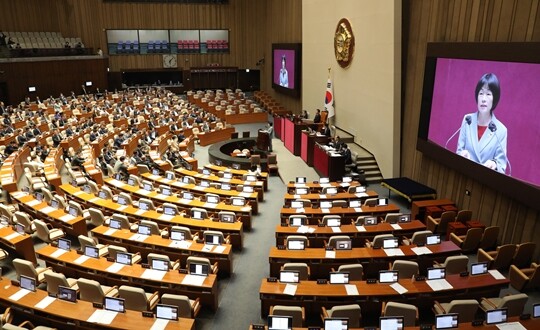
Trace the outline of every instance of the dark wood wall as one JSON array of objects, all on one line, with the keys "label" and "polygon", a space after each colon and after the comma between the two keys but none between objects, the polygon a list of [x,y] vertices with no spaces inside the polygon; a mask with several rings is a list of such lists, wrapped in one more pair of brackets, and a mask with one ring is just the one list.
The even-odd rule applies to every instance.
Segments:
[{"label": "dark wood wall", "polygon": [[[403,5],[404,37],[403,57],[404,65],[403,89],[402,145],[401,174],[412,178],[436,189],[441,197],[447,197],[456,201],[460,208],[467,208],[473,210],[474,217],[489,225],[502,226],[500,241],[506,243],[513,242],[536,241],[540,246],[540,237],[536,234],[540,227],[540,212],[525,206],[519,202],[521,196],[509,196],[478,183],[472,178],[450,169],[436,160],[425,157],[415,149],[421,101],[426,47],[428,42],[540,42],[540,5],[539,0],[408,0]],[[470,190],[470,196],[465,194],[465,190]]]}]

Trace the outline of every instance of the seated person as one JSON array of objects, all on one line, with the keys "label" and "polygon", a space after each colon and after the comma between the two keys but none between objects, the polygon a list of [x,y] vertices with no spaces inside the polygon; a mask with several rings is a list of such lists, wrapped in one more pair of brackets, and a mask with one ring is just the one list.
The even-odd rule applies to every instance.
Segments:
[{"label": "seated person", "polygon": [[345,155],[345,165],[349,165],[352,164],[352,157],[351,152],[347,145],[348,144],[343,143],[340,152],[344,157]]},{"label": "seated person", "polygon": [[84,156],[83,158],[80,152],[79,152],[73,156],[71,160],[71,162],[72,168],[77,169],[82,169],[85,161]]}]

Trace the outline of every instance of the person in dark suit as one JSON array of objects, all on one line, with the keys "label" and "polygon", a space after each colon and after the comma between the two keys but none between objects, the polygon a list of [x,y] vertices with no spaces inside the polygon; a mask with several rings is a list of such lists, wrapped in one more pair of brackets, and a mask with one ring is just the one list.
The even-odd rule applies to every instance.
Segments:
[{"label": "person in dark suit", "polygon": [[34,126],[32,130],[32,135],[33,133],[34,137],[36,137],[42,134],[41,133],[41,132],[39,128],[35,126]]},{"label": "person in dark suit", "polygon": [[15,141],[11,141],[6,148],[5,147],[4,153],[6,157],[10,155],[14,152],[18,150],[19,149],[16,142]]},{"label": "person in dark suit", "polygon": [[321,134],[327,137],[330,137],[331,135],[331,131],[327,124],[325,123],[324,123],[321,129]]},{"label": "person in dark suit", "polygon": [[349,149],[347,144],[343,143],[342,146],[341,150],[341,154],[345,157],[345,165],[349,165],[352,164],[352,155],[350,149]]},{"label": "person in dark suit", "polygon": [[54,129],[52,137],[53,143],[53,145],[56,149],[59,146],[62,140],[62,138],[59,133],[58,130],[59,129]]},{"label": "person in dark suit", "polygon": [[316,113],[313,119],[313,123],[315,123],[316,124],[321,122],[321,118],[320,109],[318,109],[317,108]]}]

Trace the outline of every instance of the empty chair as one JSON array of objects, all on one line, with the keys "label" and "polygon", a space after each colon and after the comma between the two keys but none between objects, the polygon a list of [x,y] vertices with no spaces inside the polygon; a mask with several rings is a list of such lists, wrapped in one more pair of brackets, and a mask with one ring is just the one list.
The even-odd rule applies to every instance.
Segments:
[{"label": "empty chair", "polygon": [[306,208],[307,207],[311,207],[312,205],[311,200],[307,199],[299,198],[300,199],[296,199],[295,201],[302,202],[302,207]]},{"label": "empty chair", "polygon": [[345,200],[336,200],[332,201],[332,207],[341,207],[343,208],[348,207],[348,202]]},{"label": "empty chair", "polygon": [[6,258],[8,258],[6,257],[10,254],[5,250],[0,248],[0,260],[2,260]]},{"label": "empty chair", "polygon": [[152,200],[145,198],[141,198],[138,200],[139,208],[143,208],[141,206],[141,204],[145,204],[147,210],[156,210],[156,208]]},{"label": "empty chair", "polygon": [[17,280],[20,280],[20,276],[23,275],[30,277],[36,280],[36,283],[43,283],[45,279],[45,273],[52,272],[52,268],[50,267],[45,268],[41,267],[36,267],[29,261],[19,258],[13,259],[13,263],[17,276]]},{"label": "empty chair", "polygon": [[460,323],[472,322],[475,318],[476,313],[479,307],[478,301],[473,299],[465,299],[461,300],[453,300],[448,303],[440,303],[437,301],[434,302],[433,311],[435,315],[454,313],[459,314],[458,319]]},{"label": "empty chair", "polygon": [[100,193],[97,194],[104,194],[104,199],[113,200],[115,197],[112,191],[109,187],[105,186],[101,186]]},{"label": "empty chair", "polygon": [[327,247],[331,247],[335,249],[337,248],[337,245],[339,241],[349,241],[352,239],[348,236],[344,235],[335,235],[330,237],[326,245]]},{"label": "empty chair", "polygon": [[187,258],[186,262],[186,266],[189,271],[191,263],[207,265],[209,270],[211,274],[217,274],[218,272],[218,265],[217,261],[213,264],[212,265],[210,261],[208,258],[191,256]]},{"label": "empty chair", "polygon": [[119,297],[125,299],[125,308],[130,310],[141,311],[150,311],[154,309],[159,301],[159,294],[157,291],[153,293],[146,293],[142,288],[130,286],[123,285],[119,287]]},{"label": "empty chair", "polygon": [[44,201],[48,204],[54,199],[54,197],[50,190],[44,187],[44,188],[41,189],[41,193],[42,192],[44,197]]},{"label": "empty chair", "polygon": [[138,225],[136,224],[131,224],[126,216],[122,214],[120,214],[114,213],[111,218],[120,222],[121,229],[126,229],[136,231],[138,227]]},{"label": "empty chair", "polygon": [[412,277],[417,275],[419,271],[419,267],[418,263],[414,261],[402,260],[395,260],[393,263],[391,270],[395,270],[398,271],[398,275],[400,279],[412,278]]},{"label": "empty chair", "polygon": [[336,194],[332,191],[337,188],[331,187],[324,187],[322,190],[322,194],[324,195],[328,195],[329,193],[329,195]]},{"label": "empty chair", "polygon": [[464,224],[467,222],[472,220],[472,211],[470,210],[461,210],[457,213],[456,220],[456,221],[460,222]]},{"label": "empty chair", "polygon": [[289,246],[289,241],[299,241],[303,242],[305,248],[307,248],[309,245],[309,241],[307,237],[306,236],[298,235],[290,235],[286,237],[285,242],[285,246]]},{"label": "empty chair", "polygon": [[144,220],[144,219],[140,221],[139,226],[143,225],[149,227],[151,235],[156,235],[165,236],[167,235],[167,231],[166,229],[160,230],[158,225],[156,222],[149,220]]},{"label": "empty chair", "polygon": [[58,208],[63,210],[67,209],[68,204],[67,203],[64,197],[60,195],[55,195],[54,198],[54,200],[58,202]]},{"label": "empty chair", "polygon": [[267,163],[268,173],[271,174],[277,174],[279,170],[277,163],[277,158],[276,154],[269,154],[267,157]]},{"label": "empty chair", "polygon": [[403,214],[401,213],[387,213],[385,217],[384,222],[392,224],[397,224],[399,221],[399,217]]},{"label": "empty chair", "polygon": [[517,245],[516,251],[512,261],[512,264],[518,268],[522,268],[527,267],[530,263],[534,254],[536,247],[536,243],[530,242],[526,242]]},{"label": "empty chair", "polygon": [[38,238],[47,243],[50,243],[60,238],[65,236],[65,234],[62,230],[58,228],[54,228],[49,224],[37,219],[33,222],[36,228],[36,234]]},{"label": "empty chair", "polygon": [[7,307],[3,313],[4,314],[0,314],[0,326],[2,326],[6,324],[10,324],[13,320],[13,315],[11,312],[11,307]]},{"label": "empty chair", "polygon": [[90,246],[98,248],[99,252],[99,256],[103,256],[108,254],[108,246],[103,244],[99,244],[95,238],[82,235],[78,235],[78,240],[80,244],[81,251],[83,251],[83,253],[86,246]]},{"label": "empty chair", "polygon": [[378,201],[378,198],[367,198],[364,202],[363,206],[373,206],[377,205]]},{"label": "empty chair", "polygon": [[147,165],[143,164],[137,164],[137,169],[139,174],[141,175],[145,173],[149,173],[150,171],[150,170]]},{"label": "empty chair", "polygon": [[477,258],[479,262],[488,262],[488,268],[493,269],[501,270],[509,268],[516,250],[516,244],[506,244],[498,247],[495,251],[487,252],[480,248],[477,253]]},{"label": "empty chair", "polygon": [[130,174],[128,178],[128,182],[132,181],[133,182],[135,186],[139,186],[141,185],[141,181],[139,177],[135,175],[131,174]]},{"label": "empty chair", "polygon": [[36,228],[33,222],[30,218],[30,217],[27,213],[20,211],[16,211],[14,214],[15,218],[15,222],[22,225],[24,227],[24,231],[29,234],[33,234],[36,230]]},{"label": "empty chair", "polygon": [[167,293],[162,295],[161,300],[162,304],[170,305],[178,307],[178,317],[183,318],[195,318],[198,314],[200,310],[201,306],[200,302],[200,298],[196,298],[195,300],[191,300],[188,296],[183,295],[169,294]]},{"label": "empty chair", "polygon": [[325,318],[348,318],[348,324],[349,328],[360,328],[361,312],[361,307],[357,304],[352,304],[348,305],[335,306],[330,309],[326,309],[323,305],[321,317],[324,321]]},{"label": "empty chair", "polygon": [[88,210],[90,217],[89,223],[86,223],[96,227],[103,225],[107,220],[108,220],[99,209],[93,208],[89,208]]},{"label": "empty chair", "polygon": [[[352,281],[359,281],[363,280],[363,268],[362,264],[358,263],[359,264],[349,264],[341,265],[339,266],[337,271],[340,272],[348,272],[349,274],[349,280]],[[336,271],[333,268],[332,271]]]},{"label": "empty chair", "polygon": [[151,266],[154,259],[165,260],[167,261],[169,265],[169,269],[174,270],[178,270],[180,267],[180,260],[176,260],[173,262],[171,262],[170,258],[166,255],[154,253],[149,253],[147,257],[149,266],[150,264]]},{"label": "empty chair", "polygon": [[485,229],[482,236],[479,247],[485,251],[490,251],[496,248],[497,246],[497,241],[499,233],[500,227],[498,226],[490,226],[486,228]]},{"label": "empty chair", "polygon": [[382,316],[404,316],[404,326],[409,327],[415,326],[418,319],[418,311],[417,307],[413,305],[395,302],[389,302],[383,303],[382,310]]},{"label": "empty chair", "polygon": [[432,231],[434,233],[441,234],[445,234],[447,230],[448,223],[451,222],[455,221],[456,213],[457,212],[451,211],[447,211],[442,213],[440,218],[434,218],[430,216],[427,217],[426,225],[428,230]]},{"label": "empty chair", "polygon": [[79,203],[74,201],[69,201],[68,204],[68,209],[74,208],[76,210],[77,216],[80,216],[86,218],[84,219],[89,219],[90,217],[90,215],[88,211],[84,211]]},{"label": "empty chair", "polygon": [[441,268],[445,268],[447,275],[454,274],[459,274],[468,270],[469,258],[465,255],[460,255],[458,256],[451,256],[447,257],[443,263],[434,262],[434,267]]},{"label": "empty chair", "polygon": [[521,292],[528,290],[536,289],[540,288],[540,268],[538,264],[532,263],[529,267],[521,269],[514,265],[510,266],[509,274],[509,278],[511,286],[517,290]]},{"label": "empty chair", "polygon": [[97,281],[84,278],[79,278],[77,281],[77,285],[79,289],[79,296],[80,300],[86,301],[94,303],[103,303],[104,297],[117,297],[119,292],[117,286],[107,286],[101,285]]},{"label": "empty chair", "polygon": [[427,236],[429,236],[433,234],[431,231],[427,230],[422,230],[424,231],[417,231],[412,235],[411,239],[404,237],[402,241],[404,245],[409,245],[413,244],[418,245],[425,245]]},{"label": "empty chair", "polygon": [[507,308],[507,317],[517,316],[521,315],[528,298],[527,294],[523,293],[518,293],[520,294],[507,295],[500,298],[483,298],[480,302],[480,307],[485,311],[494,309]]},{"label": "empty chair", "polygon": [[44,275],[45,281],[47,284],[47,292],[50,294],[58,294],[58,286],[70,287],[78,291],[77,280],[73,278],[66,278],[65,274],[53,272],[45,272]]},{"label": "empty chair", "polygon": [[14,214],[13,213],[14,211],[10,209],[7,205],[0,203],[0,217],[4,217],[7,222],[12,223],[13,221]]},{"label": "empty chair", "polygon": [[305,263],[294,263],[290,262],[292,263],[286,263],[282,266],[281,270],[294,271],[298,271],[299,273],[299,280],[309,280],[310,275],[310,271],[309,266]]},{"label": "empty chair", "polygon": [[396,238],[391,234],[381,234],[375,236],[372,242],[370,242],[367,238],[365,243],[367,247],[377,248],[381,248],[385,239],[391,239]]},{"label": "empty chair", "polygon": [[292,306],[276,305],[270,307],[270,311],[269,315],[285,316],[292,317],[292,327],[303,327],[305,320],[305,312],[304,307],[296,306]]},{"label": "empty chair", "polygon": [[219,243],[220,244],[230,244],[230,235],[228,235],[225,237],[223,233],[220,231],[210,230],[206,230],[204,231],[203,232],[203,236],[205,239],[206,241],[206,237],[209,236],[218,237]]},{"label": "empty chair", "polygon": [[476,251],[478,248],[483,231],[483,228],[470,228],[464,236],[459,236],[454,233],[450,233],[450,240],[460,247],[464,253],[470,253]]},{"label": "empty chair", "polygon": [[[108,245],[108,256],[113,259],[116,260],[117,253],[119,252],[128,253],[127,249],[124,247],[113,245]],[[140,262],[141,258],[140,253],[135,253],[133,254],[132,255],[132,264],[136,264]]]},{"label": "empty chair", "polygon": [[205,209],[194,207],[190,209],[190,216],[193,218],[201,219],[205,219],[209,218],[207,210]]},{"label": "empty chair", "polygon": [[184,234],[184,239],[187,240],[194,240],[198,239],[198,233],[192,234],[190,228],[182,226],[172,226],[171,231],[176,231],[180,232]]}]

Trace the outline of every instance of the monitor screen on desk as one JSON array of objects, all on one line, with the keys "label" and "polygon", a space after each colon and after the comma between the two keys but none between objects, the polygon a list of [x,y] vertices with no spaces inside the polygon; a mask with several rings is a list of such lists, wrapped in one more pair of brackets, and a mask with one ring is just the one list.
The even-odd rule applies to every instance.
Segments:
[{"label": "monitor screen on desk", "polygon": [[138,205],[140,210],[148,211],[149,209],[149,205],[145,202],[141,202],[139,199],[139,205]]},{"label": "monitor screen on desk", "polygon": [[202,174],[206,175],[210,175],[211,173],[212,172],[208,169],[204,168],[203,170],[202,168]]},{"label": "monitor screen on desk", "polygon": [[166,179],[170,180],[174,180],[175,178],[175,177],[174,173],[170,172],[166,172]]},{"label": "monitor screen on desk", "polygon": [[379,282],[382,283],[394,283],[398,281],[398,271],[382,270],[380,271],[379,272]]},{"label": "monitor screen on desk", "polygon": [[[122,174],[120,173],[116,173],[114,177],[116,179],[114,180],[122,181]],[[72,184],[73,186],[73,181]]]},{"label": "monitor screen on desk", "polygon": [[209,181],[203,180],[200,181],[200,186],[203,187],[210,187],[210,185]]},{"label": "monitor screen on desk", "polygon": [[333,195],[338,193],[338,191],[337,187],[329,187],[324,191],[326,191],[326,195],[327,194]]},{"label": "monitor screen on desk", "polygon": [[319,179],[319,183],[322,184],[326,184],[330,183],[330,179],[326,177],[322,177]]},{"label": "monitor screen on desk", "polygon": [[341,240],[338,240],[336,243],[336,250],[351,250],[352,248],[352,240],[350,239],[345,239]]},{"label": "monitor screen on desk", "polygon": [[330,272],[330,284],[348,284],[349,282],[349,277],[350,273],[348,272]]},{"label": "monitor screen on desk", "polygon": [[97,247],[91,246],[85,246],[84,251],[84,255],[93,258],[99,258],[99,250]]},{"label": "monitor screen on desk", "polygon": [[44,197],[43,193],[39,192],[35,192],[34,195],[35,195],[35,199],[41,202],[41,200],[42,202]]},{"label": "monitor screen on desk", "polygon": [[25,233],[25,229],[24,225],[20,224],[21,223],[16,223],[15,226],[15,231],[21,235],[24,235]]},{"label": "monitor screen on desk", "polygon": [[379,322],[380,330],[403,330],[404,328],[404,318],[403,316],[397,317],[393,316],[390,316],[386,317],[380,317]]},{"label": "monitor screen on desk", "polygon": [[174,320],[174,321],[178,320],[178,307],[176,306],[161,304],[157,304],[156,309],[156,318],[170,320]]},{"label": "monitor screen on desk", "polygon": [[398,238],[390,238],[388,239],[384,239],[383,242],[383,248],[385,249],[396,248],[400,245],[399,244]]},{"label": "monitor screen on desk", "polygon": [[444,279],[446,275],[446,271],[445,268],[428,268],[427,271],[427,279],[430,280]]},{"label": "monitor screen on desk", "polygon": [[304,205],[303,201],[291,201],[291,208],[300,209],[298,208],[303,208],[304,206]]},{"label": "monitor screen on desk", "polygon": [[349,329],[348,324],[348,319],[346,318],[325,318],[324,321],[324,330],[347,330]]},{"label": "monitor screen on desk", "polygon": [[182,194],[182,198],[188,200],[193,200],[193,194],[190,192],[183,192]]},{"label": "monitor screen on desk", "polygon": [[388,198],[378,198],[378,204],[376,205],[381,206],[387,206],[388,204]]},{"label": "monitor screen on desk", "polygon": [[70,251],[71,245],[71,241],[68,239],[63,238],[59,238],[58,241],[58,248],[68,251]]},{"label": "monitor screen on desk", "polygon": [[91,187],[87,184],[86,184],[82,186],[82,189],[84,192],[89,194],[92,193]]},{"label": "monitor screen on desk", "polygon": [[221,243],[221,236],[216,234],[207,233],[205,234],[204,235],[204,240],[206,244],[215,245],[220,245]]},{"label": "monitor screen on desk", "polygon": [[320,207],[324,209],[327,209],[332,208],[332,202],[330,201],[321,201],[320,203]]},{"label": "monitor screen on desk", "polygon": [[458,321],[459,315],[456,313],[452,313],[450,314],[445,314],[435,315],[435,328],[436,330],[443,329],[453,329],[458,328]]},{"label": "monitor screen on desk", "polygon": [[191,217],[194,219],[202,220],[203,218],[202,213],[201,211],[193,210],[192,213]]},{"label": "monitor screen on desk", "polygon": [[59,201],[55,199],[52,199],[50,203],[50,206],[53,208],[58,209],[59,207]]},{"label": "monitor screen on desk", "polygon": [[190,181],[190,177],[185,176],[183,177],[182,178],[182,182],[188,184],[192,183]]},{"label": "monitor screen on desk", "polygon": [[326,225],[329,227],[340,227],[341,225],[341,219],[339,218],[328,218],[326,221]]},{"label": "monitor screen on desk", "polygon": [[532,316],[533,318],[537,318],[540,317],[540,303],[537,303],[533,305],[533,311]]},{"label": "monitor screen on desk", "polygon": [[152,231],[150,226],[149,225],[139,224],[138,229],[138,234],[144,235],[148,236],[151,235],[151,231]]},{"label": "monitor screen on desk", "polygon": [[151,268],[155,270],[166,271],[170,270],[169,269],[169,261],[164,259],[154,258],[153,257],[151,264]]},{"label": "monitor screen on desk", "polygon": [[71,206],[68,207],[68,212],[71,216],[76,217],[79,215],[78,212],[78,211],[75,207]]},{"label": "monitor screen on desk", "polygon": [[121,221],[122,220],[111,218],[109,224],[110,227],[114,229],[121,229],[122,224]]},{"label": "monitor screen on desk", "polygon": [[486,324],[488,325],[502,323],[507,322],[507,308],[501,308],[503,309],[498,309],[490,310],[486,311]]},{"label": "monitor screen on desk", "polygon": [[218,204],[219,202],[219,197],[217,196],[213,196],[209,195],[211,196],[206,196],[206,202],[209,203],[214,204]]},{"label": "monitor screen on desk", "polygon": [[376,217],[370,216],[372,217],[365,217],[364,220],[364,225],[368,226],[371,225],[377,225],[378,221]]},{"label": "monitor screen on desk", "polygon": [[306,188],[296,188],[295,190],[295,194],[298,195],[304,195],[308,194],[308,189]]},{"label": "monitor screen on desk", "polygon": [[123,196],[119,195],[117,199],[117,203],[121,205],[128,205],[128,203],[127,199]]},{"label": "monitor screen on desk", "polygon": [[426,238],[426,245],[434,245],[439,244],[441,243],[441,239],[440,235],[428,235]]},{"label": "monitor screen on desk", "polygon": [[305,241],[303,240],[298,240],[290,239],[288,240],[287,241],[287,249],[290,250],[304,250],[305,248]]},{"label": "monitor screen on desk", "polygon": [[231,185],[228,183],[221,183],[220,189],[221,188],[223,190],[227,190],[227,191],[231,190]]},{"label": "monitor screen on desk", "polygon": [[20,279],[19,280],[21,289],[22,288],[31,291],[35,292],[36,290],[36,280],[33,278],[28,276],[22,275],[20,275]]},{"label": "monitor screen on desk", "polygon": [[220,221],[222,222],[233,223],[235,221],[235,217],[232,215],[228,214],[224,214],[222,215],[221,216]]},{"label": "monitor screen on desk", "polygon": [[132,255],[131,253],[121,252],[117,252],[116,257],[116,263],[118,263],[126,265],[131,265],[132,263]]},{"label": "monitor screen on desk", "polygon": [[104,300],[104,309],[107,310],[122,313],[126,312],[125,311],[125,301],[123,298],[105,297]]},{"label": "monitor screen on desk", "polygon": [[349,207],[352,208],[361,208],[362,204],[361,200],[350,200],[349,203]]},{"label": "monitor screen on desk", "polygon": [[160,175],[160,173],[159,169],[155,168],[153,169],[152,170],[152,174],[158,176],[156,175]]},{"label": "monitor screen on desk", "polygon": [[486,274],[488,271],[488,263],[486,262],[481,262],[479,263],[475,263],[471,264],[471,270],[470,274],[473,275],[477,275]]},{"label": "monitor screen on desk", "polygon": [[73,289],[69,287],[59,285],[58,288],[58,293],[57,295],[58,299],[67,301],[75,303],[77,300],[77,290]]},{"label": "monitor screen on desk", "polygon": [[291,330],[293,327],[293,317],[291,316],[281,316],[269,315],[268,318],[268,329],[271,330]]},{"label": "monitor screen on desk", "polygon": [[364,186],[357,186],[355,190],[356,190],[356,193],[365,193],[366,191],[366,187]]},{"label": "monitor screen on desk", "polygon": [[302,217],[290,217],[289,220],[289,226],[294,227],[299,227],[307,224],[305,222],[306,219]]},{"label": "monitor screen on desk", "polygon": [[245,200],[244,198],[232,197],[231,200],[232,205],[237,206],[244,206],[245,204]]},{"label": "monitor screen on desk", "polygon": [[135,180],[131,177],[129,177],[127,181],[127,184],[131,186],[135,186]]},{"label": "monitor screen on desk", "polygon": [[182,231],[174,229],[171,229],[170,236],[171,240],[181,241],[185,240],[185,233]]},{"label": "monitor screen on desk", "polygon": [[353,182],[352,181],[352,177],[350,176],[345,176],[342,178],[342,182],[347,183]]},{"label": "monitor screen on desk", "polygon": [[254,187],[252,186],[248,186],[244,185],[243,188],[243,192],[249,193],[253,193],[254,191]]},{"label": "monitor screen on desk", "polygon": [[164,206],[163,211],[165,215],[169,215],[173,216],[177,214],[176,209],[172,207],[165,207]]},{"label": "monitor screen on desk", "polygon": [[239,170],[241,168],[240,164],[236,163],[233,163],[231,167],[234,169]]},{"label": "monitor screen on desk", "polygon": [[406,223],[411,222],[411,215],[409,214],[403,214],[398,217],[398,222],[401,223]]},{"label": "monitor screen on desk", "polygon": [[223,178],[226,179],[231,179],[233,178],[233,174],[229,172],[224,172],[223,174]]},{"label": "monitor screen on desk", "polygon": [[280,271],[280,276],[279,281],[283,283],[299,283],[299,272],[297,271],[282,271],[284,270]]},{"label": "monitor screen on desk", "polygon": [[169,187],[165,186],[161,186],[160,189],[161,187],[160,191],[161,189],[161,194],[168,196],[171,196],[172,195],[171,190]]},{"label": "monitor screen on desk", "polygon": [[143,189],[148,191],[152,191],[153,189],[153,185],[150,183],[143,183]]},{"label": "monitor screen on desk", "polygon": [[191,263],[190,264],[189,269],[189,273],[193,275],[206,276],[210,275],[209,274],[209,267],[207,264]]},{"label": "monitor screen on desk", "polygon": [[306,177],[296,177],[295,182],[295,183],[299,183],[302,184],[306,183]]},{"label": "monitor screen on desk", "polygon": [[98,197],[102,199],[108,199],[108,195],[105,191],[101,190],[98,193]]}]

